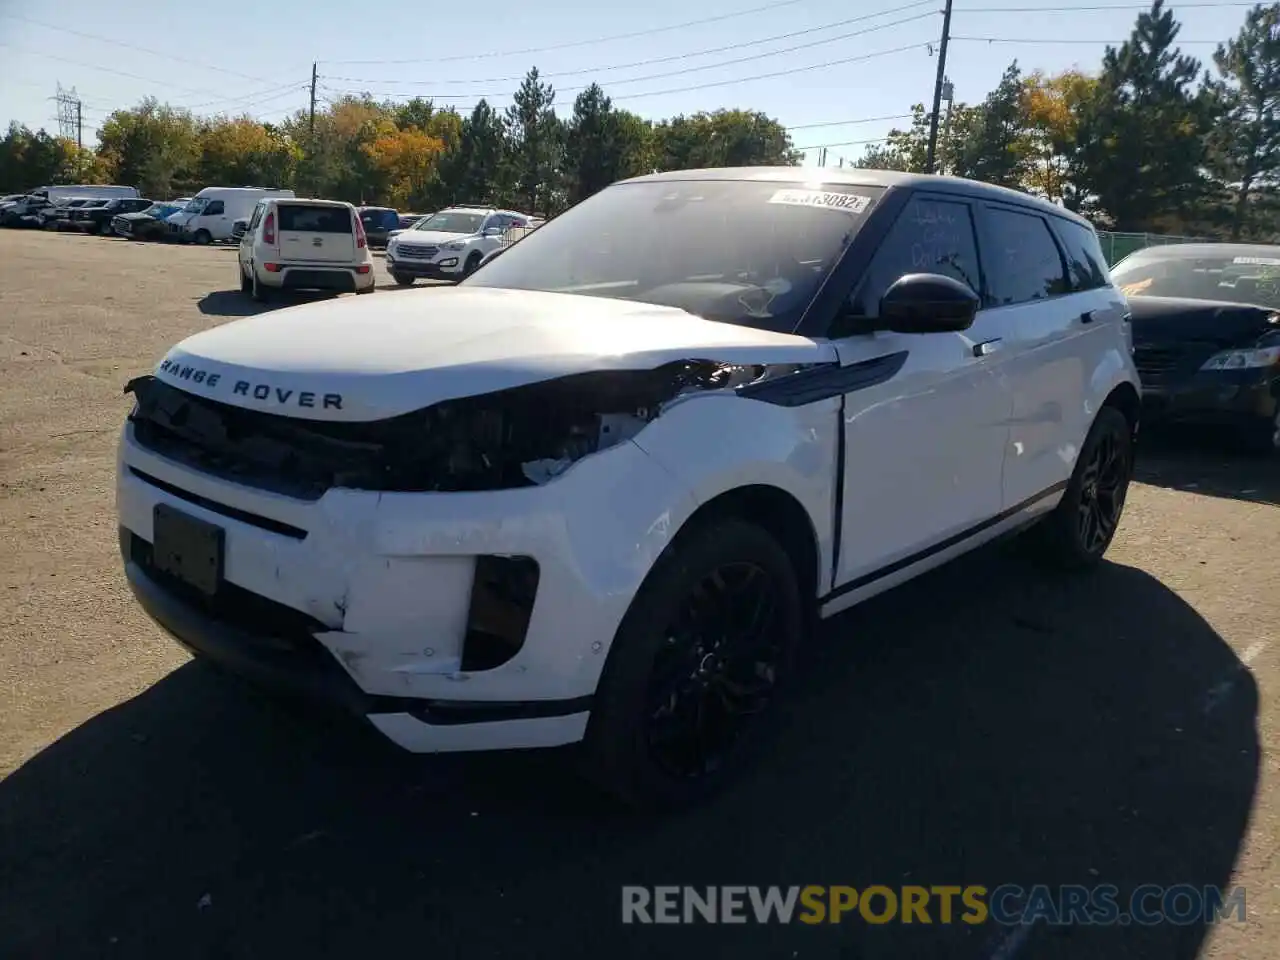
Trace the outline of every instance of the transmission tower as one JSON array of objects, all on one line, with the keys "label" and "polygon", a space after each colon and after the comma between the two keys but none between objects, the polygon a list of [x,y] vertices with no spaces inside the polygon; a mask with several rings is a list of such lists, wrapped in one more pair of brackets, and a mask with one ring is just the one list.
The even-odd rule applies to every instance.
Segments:
[{"label": "transmission tower", "polygon": [[82,103],[74,87],[69,90],[64,89],[58,82],[55,100],[57,105],[59,130],[60,136],[69,139],[74,138],[78,146],[83,146],[82,137],[83,128],[82,119]]}]

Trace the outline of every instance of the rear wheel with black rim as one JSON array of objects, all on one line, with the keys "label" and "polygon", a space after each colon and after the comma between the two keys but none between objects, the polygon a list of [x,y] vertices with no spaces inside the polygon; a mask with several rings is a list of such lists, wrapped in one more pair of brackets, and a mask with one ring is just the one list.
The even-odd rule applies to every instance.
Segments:
[{"label": "rear wheel with black rim", "polygon": [[616,635],[596,696],[583,748],[584,771],[590,779],[629,806],[640,809],[660,809],[681,806],[716,788],[756,751],[766,730],[767,714],[790,671],[803,629],[803,604],[797,578],[787,553],[767,532],[745,521],[727,518],[689,532],[663,553],[634,599]]},{"label": "rear wheel with black rim", "polygon": [[240,279],[240,289],[242,293],[251,293],[253,289],[253,284],[249,277],[246,273],[242,262],[238,267]]},{"label": "rear wheel with black rim", "polygon": [[271,290],[260,282],[257,273],[256,266],[252,270],[252,274],[250,283],[252,298],[259,303],[266,303],[270,298]]},{"label": "rear wheel with black rim", "polygon": [[1273,417],[1260,420],[1253,428],[1246,432],[1242,439],[1245,452],[1258,456],[1264,457],[1280,455],[1280,407]]},{"label": "rear wheel with black rim", "polygon": [[1098,564],[1111,544],[1121,519],[1133,468],[1133,430],[1128,420],[1117,408],[1106,406],[1100,410],[1081,449],[1075,469],[1061,500],[1053,512],[1029,532],[1029,539],[1042,559],[1062,569],[1082,569]]}]

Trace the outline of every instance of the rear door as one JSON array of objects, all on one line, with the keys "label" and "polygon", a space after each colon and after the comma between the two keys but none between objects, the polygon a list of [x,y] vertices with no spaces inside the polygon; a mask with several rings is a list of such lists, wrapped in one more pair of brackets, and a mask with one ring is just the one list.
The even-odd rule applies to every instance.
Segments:
[{"label": "rear door", "polygon": [[351,262],[356,260],[356,241],[351,210],[342,206],[310,204],[303,202],[280,202],[277,208],[279,220],[279,245],[282,259],[309,262]]}]

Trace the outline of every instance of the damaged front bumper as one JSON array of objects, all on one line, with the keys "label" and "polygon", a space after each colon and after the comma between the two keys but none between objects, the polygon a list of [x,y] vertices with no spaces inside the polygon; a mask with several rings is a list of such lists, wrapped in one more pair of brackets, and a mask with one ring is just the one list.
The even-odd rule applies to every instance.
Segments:
[{"label": "damaged front bumper", "polygon": [[[342,707],[365,717],[397,744],[416,752],[552,746],[580,741],[611,639],[641,581],[672,533],[671,517],[692,510],[691,495],[633,443],[624,442],[586,458],[548,484],[512,490],[435,493],[369,492],[334,487],[316,500],[287,496],[196,471],[139,445],[130,422],[121,437],[117,493],[122,555],[130,587],[149,616],[186,647],[255,682]],[[173,574],[173,564],[155,551],[157,506],[220,529],[220,580],[214,592],[205,594]]]}]

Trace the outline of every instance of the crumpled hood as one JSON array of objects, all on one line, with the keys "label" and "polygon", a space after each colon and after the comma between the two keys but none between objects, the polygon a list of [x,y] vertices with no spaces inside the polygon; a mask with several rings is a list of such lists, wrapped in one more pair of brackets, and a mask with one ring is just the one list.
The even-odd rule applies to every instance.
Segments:
[{"label": "crumpled hood", "polygon": [[187,391],[241,407],[306,419],[356,421],[380,419],[419,409],[444,400],[487,393],[572,374],[612,369],[648,370],[673,361],[698,359],[730,363],[797,364],[836,361],[834,346],[802,337],[701,319],[677,308],[589,296],[460,286],[341,299],[289,308],[236,321],[192,336],[174,347],[156,369],[156,376]]}]

